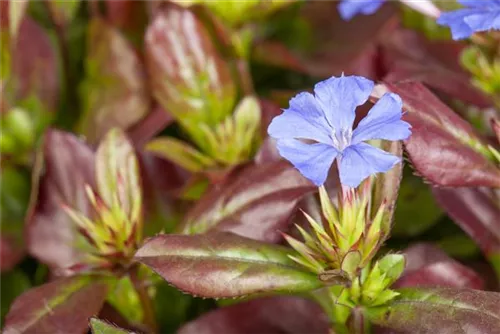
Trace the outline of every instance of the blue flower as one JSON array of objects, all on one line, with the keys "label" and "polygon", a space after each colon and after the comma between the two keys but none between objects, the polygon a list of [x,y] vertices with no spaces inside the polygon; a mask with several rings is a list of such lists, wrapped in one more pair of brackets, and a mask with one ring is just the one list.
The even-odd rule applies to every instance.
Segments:
[{"label": "blue flower", "polygon": [[457,40],[466,38],[477,32],[482,32],[495,29],[500,30],[500,0],[459,0],[460,3],[469,8],[465,8],[458,10],[441,14],[437,21],[438,24],[448,26],[450,27],[452,33],[453,39]]},{"label": "blue flower", "polygon": [[342,76],[328,79],[315,85],[314,90],[315,95],[305,92],[299,94],[290,100],[290,107],[273,119],[268,129],[269,135],[277,140],[277,147],[281,156],[288,160],[307,178],[318,186],[324,183],[334,159],[338,159],[340,181],[344,185],[356,187],[367,177],[379,172],[387,172],[401,159],[363,142],[370,139],[402,140],[408,138],[411,133],[409,124],[401,120],[402,114],[402,101],[398,95],[390,93],[385,94],[359,123],[353,131],[356,107],[365,103],[373,89],[374,83],[366,78],[355,76]]},{"label": "blue flower", "polygon": [[349,20],[358,14],[370,15],[374,13],[378,10],[385,0],[343,0],[338,6],[338,10],[341,17],[345,20]]}]

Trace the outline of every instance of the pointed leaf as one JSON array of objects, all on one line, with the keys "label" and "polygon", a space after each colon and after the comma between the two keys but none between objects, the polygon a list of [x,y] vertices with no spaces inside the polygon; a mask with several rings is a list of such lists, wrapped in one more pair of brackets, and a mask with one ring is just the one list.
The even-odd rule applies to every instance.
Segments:
[{"label": "pointed leaf", "polygon": [[159,10],[147,30],[145,39],[146,61],[152,84],[153,94],[162,107],[169,111],[184,125],[202,122],[213,126],[219,123],[231,112],[235,99],[235,87],[231,79],[229,68],[218,54],[206,29],[190,10],[172,4],[168,4]]},{"label": "pointed leaf", "polygon": [[414,333],[495,333],[500,332],[500,293],[466,289],[407,289],[396,290],[401,294],[386,306],[377,308],[368,309],[367,315],[373,323],[399,331]]},{"label": "pointed leaf", "polygon": [[298,202],[304,195],[315,190],[315,187],[287,162],[279,161],[273,163],[256,166],[250,166],[242,170],[233,177],[228,179],[224,183],[214,187],[203,196],[196,205],[187,215],[179,231],[187,234],[200,233],[213,229],[224,230],[259,240],[270,241],[276,241],[281,239],[280,231],[286,230],[290,216],[295,209]]},{"label": "pointed leaf", "polygon": [[486,95],[473,86],[470,75],[460,65],[460,55],[466,45],[453,41],[430,41],[414,31],[410,30],[398,29],[382,40],[382,58],[389,71],[384,80],[388,82],[395,82],[413,80],[419,81],[456,99],[484,108],[490,106],[491,102]]},{"label": "pointed leaf", "polygon": [[404,252],[407,264],[403,276],[395,283],[394,287],[454,287],[459,288],[484,289],[484,281],[475,271],[450,257],[441,249],[430,243],[417,243],[407,248]]},{"label": "pointed leaf", "polygon": [[16,299],[7,315],[3,332],[7,334],[30,333],[83,333],[88,327],[88,319],[99,312],[105,300],[108,288],[105,278],[97,276],[74,276],[51,282],[27,291]]},{"label": "pointed leaf", "polygon": [[140,212],[142,207],[142,198],[139,174],[138,162],[133,147],[125,135],[121,130],[114,128],[107,133],[96,152],[96,179],[99,195],[108,206],[111,206],[114,201],[114,196],[118,196],[119,203],[121,208],[133,222],[139,219]]},{"label": "pointed leaf", "polygon": [[12,68],[13,82],[15,90],[15,99],[18,100],[26,99],[33,96],[41,102],[40,113],[45,112],[54,112],[59,101],[60,86],[58,70],[59,66],[57,53],[47,33],[34,21],[27,17],[25,17],[20,24],[18,33],[12,53]]},{"label": "pointed leaf", "polygon": [[473,239],[498,269],[500,274],[500,208],[498,205],[497,198],[494,193],[487,189],[477,188],[433,188],[433,192],[437,201],[453,220]]},{"label": "pointed leaf", "polygon": [[178,165],[191,172],[199,172],[209,168],[215,166],[216,162],[211,158],[205,155],[192,146],[185,142],[172,137],[157,137],[149,142],[146,146],[146,150],[157,156],[168,160]]},{"label": "pointed leaf", "polygon": [[254,293],[269,292],[301,292],[315,289],[323,285],[316,275],[306,271],[289,258],[293,251],[282,246],[272,245],[246,238],[227,232],[213,232],[207,234],[190,236],[180,235],[161,235],[148,240],[139,250],[136,255],[137,260],[147,265],[176,287],[181,290],[197,296],[216,298],[241,296]]},{"label": "pointed leaf", "polygon": [[88,146],[72,134],[56,130],[47,130],[37,164],[33,172],[33,181],[30,208],[26,217],[26,231],[27,245],[30,253],[42,262],[52,267],[65,268],[75,263],[80,257],[78,252],[74,247],[76,236],[75,225],[63,209],[61,205],[67,205],[80,212],[85,213],[91,216],[91,206],[85,193],[85,183],[94,186],[94,154]]},{"label": "pointed leaf", "polygon": [[319,306],[315,303],[309,300],[296,297],[286,296],[281,297],[271,297],[261,298],[218,309],[210,312],[184,325],[178,332],[180,334],[208,334],[231,333],[255,333],[278,334],[328,333],[329,329],[328,319]]},{"label": "pointed leaf", "polygon": [[117,30],[102,19],[94,18],[89,25],[87,45],[87,54],[85,66],[86,77],[81,90],[81,96],[84,103],[84,114],[80,126],[80,131],[93,143],[97,143],[108,130],[114,127],[125,129],[133,125],[143,118],[148,112],[150,103],[143,65],[135,51],[125,37]]},{"label": "pointed leaf", "polygon": [[403,82],[405,83],[378,85],[373,93],[373,97],[380,98],[385,92],[390,91],[400,95],[403,100],[403,109],[408,112],[403,118],[412,125],[412,136],[405,142],[405,146],[413,166],[420,175],[432,183],[441,186],[479,186],[500,187],[500,169],[492,162],[484,140],[476,133],[472,126],[455,113],[420,83],[414,82]]},{"label": "pointed leaf", "polygon": [[378,261],[377,260],[381,273],[384,274],[393,281],[399,278],[403,272],[405,268],[406,261],[404,255],[400,254],[388,254]]},{"label": "pointed leaf", "polygon": [[95,318],[91,318],[90,321],[90,325],[92,332],[92,334],[123,334],[134,333],[127,330],[119,328],[105,321]]}]

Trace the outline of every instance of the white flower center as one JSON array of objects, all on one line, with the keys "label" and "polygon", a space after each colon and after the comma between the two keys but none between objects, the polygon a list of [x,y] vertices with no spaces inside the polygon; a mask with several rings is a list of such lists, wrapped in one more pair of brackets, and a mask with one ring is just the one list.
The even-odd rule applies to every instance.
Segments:
[{"label": "white flower center", "polygon": [[333,140],[333,145],[337,150],[341,152],[351,144],[352,134],[352,129],[338,129],[340,130],[333,129],[331,136],[332,142]]}]

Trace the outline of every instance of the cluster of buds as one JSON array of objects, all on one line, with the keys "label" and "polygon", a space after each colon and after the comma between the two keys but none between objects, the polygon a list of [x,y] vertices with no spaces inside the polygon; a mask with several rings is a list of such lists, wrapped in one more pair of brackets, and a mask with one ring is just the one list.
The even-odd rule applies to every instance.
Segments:
[{"label": "cluster of buds", "polygon": [[324,222],[318,222],[304,212],[306,218],[311,227],[311,233],[296,225],[304,241],[300,241],[290,236],[285,235],[286,240],[297,252],[292,259],[318,275],[321,280],[330,285],[340,287],[336,293],[335,303],[344,305],[350,308],[360,305],[374,306],[383,304],[399,294],[388,288],[402,275],[405,264],[404,256],[399,254],[389,254],[374,263],[373,259],[389,235],[391,227],[391,217],[387,201],[382,201],[378,208],[372,208],[372,190],[373,180],[367,178],[358,189],[344,189],[338,197],[338,203],[337,208],[332,202],[324,187],[319,187],[319,194]]},{"label": "cluster of buds", "polygon": [[92,215],[88,216],[65,205],[65,210],[75,223],[83,241],[85,253],[85,257],[81,263],[73,266],[73,270],[106,269],[115,270],[128,267],[132,258],[142,239],[142,200],[137,160],[132,147],[123,133],[118,130],[111,130],[104,139],[97,151],[96,158],[96,175],[97,191],[94,191],[90,185],[86,185],[86,193],[94,211]]},{"label": "cluster of buds", "polygon": [[360,187],[358,191],[351,189],[345,191],[339,198],[338,210],[333,204],[326,190],[323,186],[319,188],[320,202],[325,223],[315,221],[311,216],[304,212],[305,216],[313,230],[314,234],[310,234],[298,225],[296,225],[305,242],[299,241],[289,236],[285,236],[290,245],[301,255],[292,259],[326,279],[332,276],[332,270],[336,271],[346,279],[352,280],[359,275],[361,269],[368,265],[390,233],[390,221],[385,213],[387,205],[383,201],[372,219],[370,202],[371,194],[371,180],[366,180]]},{"label": "cluster of buds", "polygon": [[489,95],[492,96],[495,103],[500,107],[500,33],[492,32],[486,36],[480,35],[475,35],[473,39],[474,44],[463,51],[461,58],[462,64],[471,72],[473,76],[472,80],[474,85]]}]

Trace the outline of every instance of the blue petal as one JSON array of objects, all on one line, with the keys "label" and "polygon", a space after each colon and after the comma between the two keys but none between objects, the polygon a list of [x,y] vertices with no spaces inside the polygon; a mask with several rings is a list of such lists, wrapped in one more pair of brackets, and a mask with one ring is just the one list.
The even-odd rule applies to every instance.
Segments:
[{"label": "blue petal", "polygon": [[407,122],[401,120],[402,114],[402,103],[401,99],[398,95],[391,93],[386,93],[374,106],[369,112],[367,116],[362,119],[353,133],[352,144],[356,144],[366,140],[376,139],[395,140],[401,140],[406,139],[411,135],[410,126]]},{"label": "blue petal", "polygon": [[365,179],[369,176],[381,172],[383,173],[388,171],[396,164],[400,162],[400,158],[365,143],[360,143],[355,145],[350,146],[344,150],[340,159],[340,166],[339,170],[340,180],[342,184],[352,187],[356,187]]},{"label": "blue petal", "polygon": [[290,108],[285,110],[282,114],[274,118],[268,128],[268,134],[272,137],[277,139],[284,138],[297,138],[310,139],[327,144],[331,142],[330,134],[332,130],[327,121],[321,108],[312,94],[305,92],[299,94],[290,100]]},{"label": "blue petal", "polygon": [[320,186],[325,183],[330,167],[338,153],[332,146],[319,143],[309,145],[294,139],[279,139],[277,142],[277,147],[280,155],[289,161],[300,171],[303,176],[312,181],[315,185]]},{"label": "blue petal", "polygon": [[500,7],[494,11],[479,14],[467,16],[464,20],[474,32],[482,32],[494,29],[500,29]]},{"label": "blue petal", "polygon": [[468,7],[477,8],[491,8],[500,7],[500,0],[458,0],[458,2],[464,6]]},{"label": "blue petal", "polygon": [[477,13],[477,9],[466,9],[450,12],[442,13],[437,21],[438,24],[450,27],[453,39],[457,40],[466,38],[473,34],[474,32],[464,20],[466,16]]},{"label": "blue petal", "polygon": [[358,76],[342,76],[340,77],[332,77],[315,85],[314,90],[315,96],[327,119],[336,132],[343,130],[352,130],[352,126],[354,121],[356,107],[366,102],[373,89],[374,83],[366,78]]},{"label": "blue petal", "polygon": [[370,15],[376,12],[380,7],[383,4],[384,0],[343,0],[338,6],[338,10],[340,15],[344,20],[348,20],[352,19],[356,15],[361,13],[366,15]]}]

